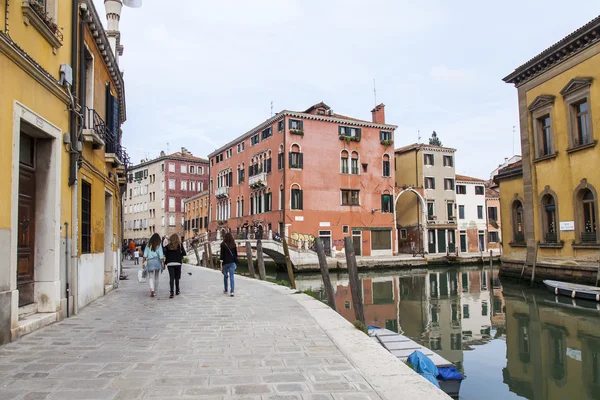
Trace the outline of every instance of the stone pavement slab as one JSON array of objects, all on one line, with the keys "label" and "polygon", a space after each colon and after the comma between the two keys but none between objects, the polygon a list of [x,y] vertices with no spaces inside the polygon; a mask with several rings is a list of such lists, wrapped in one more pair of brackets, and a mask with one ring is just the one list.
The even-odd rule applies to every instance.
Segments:
[{"label": "stone pavement slab", "polygon": [[[218,272],[190,266],[183,266],[181,286],[182,295],[168,299],[168,272],[161,274],[157,298],[150,298],[148,285],[136,282],[136,267],[126,261],[125,268],[131,280],[121,281],[118,289],[90,304],[77,315],[32,333],[13,343],[0,347],[0,398],[5,399],[243,399],[382,399],[377,390],[317,322],[308,307],[291,295],[286,295],[278,287],[248,279],[237,279],[235,298],[222,294],[222,276]],[[372,341],[365,336],[365,344]]]}]

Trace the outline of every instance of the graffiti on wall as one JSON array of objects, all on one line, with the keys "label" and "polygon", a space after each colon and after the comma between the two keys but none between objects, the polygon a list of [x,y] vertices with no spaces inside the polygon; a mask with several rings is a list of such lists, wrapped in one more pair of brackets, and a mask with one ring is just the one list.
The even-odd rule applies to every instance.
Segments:
[{"label": "graffiti on wall", "polygon": [[297,247],[302,247],[311,248],[314,246],[315,240],[315,236],[312,234],[305,234],[294,232],[293,231],[290,235],[290,241]]}]

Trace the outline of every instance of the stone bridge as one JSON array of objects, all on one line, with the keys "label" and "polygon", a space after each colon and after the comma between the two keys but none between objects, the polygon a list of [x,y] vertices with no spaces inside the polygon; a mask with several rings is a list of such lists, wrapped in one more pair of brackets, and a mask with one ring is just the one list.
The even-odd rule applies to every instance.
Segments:
[{"label": "stone bridge", "polygon": [[[289,253],[291,262],[295,270],[299,271],[307,269],[311,266],[319,265],[317,253],[308,249],[299,249],[294,247],[288,246]],[[286,265],[283,246],[282,242],[274,240],[262,239],[262,245],[263,253],[279,265]],[[238,253],[240,257],[245,258],[246,254],[246,242],[249,242],[255,252],[257,248],[257,240],[253,239],[236,239],[236,243],[238,248]],[[214,240],[209,242],[213,255],[220,255],[220,245],[221,241]],[[189,251],[187,252],[192,264],[196,257],[193,250],[188,246]],[[204,248],[203,243],[198,245],[198,253],[201,259],[203,258]],[[327,257],[328,264],[333,267],[337,264],[337,260],[331,257]]]}]

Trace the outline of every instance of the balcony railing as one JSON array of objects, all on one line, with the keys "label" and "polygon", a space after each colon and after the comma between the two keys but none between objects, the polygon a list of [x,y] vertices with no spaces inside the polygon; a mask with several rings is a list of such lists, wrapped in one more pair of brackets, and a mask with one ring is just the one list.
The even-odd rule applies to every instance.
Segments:
[{"label": "balcony railing", "polygon": [[544,234],[544,239],[546,243],[557,243],[558,241],[558,236],[556,232],[549,232]]},{"label": "balcony railing", "polygon": [[584,243],[594,243],[597,241],[597,237],[596,232],[582,232],[581,235],[581,241]]},{"label": "balcony railing", "polygon": [[260,173],[259,173],[249,177],[248,182],[250,187],[253,188],[258,188],[265,187],[267,182],[267,176],[266,172],[262,172]]},{"label": "balcony railing", "polygon": [[215,196],[218,198],[225,198],[229,196],[228,190],[229,192],[229,187],[225,187],[227,186],[223,187],[220,187],[216,188],[215,192]]},{"label": "balcony railing", "polygon": [[104,137],[105,147],[105,154],[106,162],[112,162],[116,167],[123,166],[125,171],[129,169],[131,165],[131,161],[129,156],[124,148],[116,137],[108,128],[106,128]]},{"label": "balcony railing", "polygon": [[96,149],[102,148],[105,144],[105,139],[106,125],[104,121],[95,110],[84,106],[83,121],[83,131],[82,133],[84,141],[90,142],[93,144],[93,148]]}]

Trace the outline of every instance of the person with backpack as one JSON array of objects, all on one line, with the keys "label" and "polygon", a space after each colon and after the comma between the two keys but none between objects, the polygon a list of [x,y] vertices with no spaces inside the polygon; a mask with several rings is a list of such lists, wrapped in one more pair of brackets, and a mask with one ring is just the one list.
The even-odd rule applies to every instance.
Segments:
[{"label": "person with backpack", "polygon": [[165,248],[165,254],[166,260],[165,262],[169,272],[170,284],[170,294],[169,298],[174,298],[174,283],[176,291],[175,294],[180,295],[180,286],[179,284],[181,276],[181,269],[184,257],[186,253],[182,245],[178,234],[174,234],[170,236],[168,245]]},{"label": "person with backpack", "polygon": [[238,260],[237,246],[232,234],[228,231],[225,235],[220,247],[220,257],[221,263],[220,267],[224,277],[224,294],[228,294],[228,278],[230,282],[230,296],[234,298],[234,291],[235,287],[234,274]]},{"label": "person with backpack", "polygon": [[163,251],[161,239],[158,233],[154,233],[150,239],[147,245],[143,256],[142,269],[147,271],[150,288],[150,296],[155,298],[158,287],[160,272],[165,269]]}]

